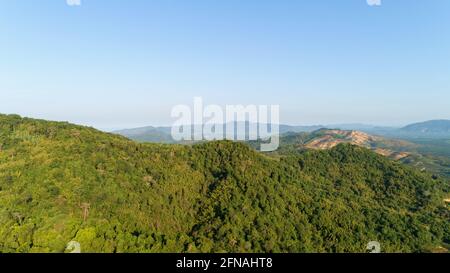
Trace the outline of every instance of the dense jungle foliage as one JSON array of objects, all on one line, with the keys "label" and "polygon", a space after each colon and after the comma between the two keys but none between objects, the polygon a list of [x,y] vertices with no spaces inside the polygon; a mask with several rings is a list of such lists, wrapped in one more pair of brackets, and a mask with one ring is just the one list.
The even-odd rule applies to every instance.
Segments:
[{"label": "dense jungle foliage", "polygon": [[328,151],[303,151],[276,157],[259,153],[245,144],[225,141],[203,143],[191,146],[136,143],[123,137],[76,125],[23,118],[13,115],[0,115],[0,252],[67,252],[66,247],[70,240],[80,242],[82,252],[366,252],[366,244],[371,241],[379,241],[383,252],[427,252],[450,244],[450,211],[443,199],[448,198],[449,181],[416,170],[378,155],[366,149],[349,145],[340,145]]}]

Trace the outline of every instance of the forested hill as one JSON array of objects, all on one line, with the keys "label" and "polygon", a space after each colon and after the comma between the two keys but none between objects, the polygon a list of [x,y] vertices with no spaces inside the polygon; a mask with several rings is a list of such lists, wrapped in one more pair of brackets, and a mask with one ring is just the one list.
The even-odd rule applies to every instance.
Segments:
[{"label": "forested hill", "polygon": [[153,144],[140,144],[122,137],[75,125],[0,115],[0,252],[64,252],[69,241],[80,242],[82,252],[365,252],[369,241],[379,241],[383,252],[408,252],[431,251],[450,243],[449,210],[444,202],[448,189],[448,182],[414,170],[362,148],[349,145],[341,145],[326,151],[312,151],[276,158],[258,153],[244,144],[228,142],[212,142],[190,146]]}]

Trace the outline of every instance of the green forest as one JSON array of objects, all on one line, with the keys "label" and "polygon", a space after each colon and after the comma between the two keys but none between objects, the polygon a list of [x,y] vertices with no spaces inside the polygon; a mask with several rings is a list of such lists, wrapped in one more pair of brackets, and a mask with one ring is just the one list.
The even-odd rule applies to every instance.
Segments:
[{"label": "green forest", "polygon": [[80,242],[82,252],[122,253],[127,252],[265,252],[269,253],[304,252],[365,252],[369,241],[380,241],[382,252],[432,252],[437,249],[450,248],[450,210],[444,199],[449,197],[449,179],[417,170],[379,155],[367,149],[347,144],[323,151],[300,151],[280,153],[275,155],[260,153],[245,143],[222,141],[186,145],[138,143],[123,137],[76,125],[25,118],[15,115],[0,115],[0,252],[67,252],[67,244],[72,241]]}]

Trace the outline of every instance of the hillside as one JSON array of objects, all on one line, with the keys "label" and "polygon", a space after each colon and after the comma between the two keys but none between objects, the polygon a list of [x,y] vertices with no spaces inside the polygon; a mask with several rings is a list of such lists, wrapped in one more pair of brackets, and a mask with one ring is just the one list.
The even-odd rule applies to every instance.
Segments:
[{"label": "hillside", "polygon": [[190,146],[154,144],[140,144],[119,136],[76,125],[0,115],[0,252],[63,252],[70,241],[79,241],[83,252],[365,252],[367,243],[376,240],[380,242],[384,252],[419,252],[432,250],[450,243],[449,209],[443,200],[448,198],[448,181],[433,178],[427,173],[421,173],[360,147],[342,144],[325,151],[312,150],[279,158],[271,157],[258,153],[242,143],[212,142]]},{"label": "hillside", "polygon": [[351,144],[370,149],[379,154],[393,159],[398,160],[408,157],[411,154],[407,152],[405,148],[410,148],[416,145],[405,141],[388,139],[378,136],[374,136],[363,132],[351,130],[322,129],[307,135],[304,141],[298,144],[300,148],[313,149],[317,149],[321,150],[333,148],[341,144]]},{"label": "hillside", "polygon": [[[141,142],[164,143],[176,143],[176,141],[172,138],[171,133],[171,127],[157,127],[150,126],[146,127],[136,128],[113,131],[112,133],[124,136],[133,140]],[[311,132],[319,129],[324,126],[300,126],[280,125],[279,128],[280,133],[282,134],[290,132],[298,133],[303,132]],[[239,122],[234,125],[238,125],[244,124],[249,131],[250,123],[248,122]],[[226,132],[226,126],[232,126],[229,122],[228,124],[223,124],[223,131]],[[259,126],[259,124],[253,123],[251,125]],[[237,139],[237,132],[235,136]],[[266,125],[260,125],[263,126],[268,126]],[[244,137],[246,136],[244,133]]]}]

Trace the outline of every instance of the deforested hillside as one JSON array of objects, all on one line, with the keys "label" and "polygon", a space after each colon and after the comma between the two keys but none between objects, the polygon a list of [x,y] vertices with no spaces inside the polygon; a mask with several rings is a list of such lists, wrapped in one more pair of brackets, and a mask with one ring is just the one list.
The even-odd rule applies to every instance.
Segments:
[{"label": "deforested hillside", "polygon": [[0,252],[65,252],[68,242],[75,241],[80,243],[83,252],[365,252],[369,241],[379,241],[384,252],[422,252],[448,246],[450,241],[449,210],[444,201],[448,196],[448,182],[405,166],[362,147],[341,144],[329,150],[319,151],[312,150],[281,157],[271,157],[257,152],[244,144],[225,141],[204,143],[191,146],[152,144],[140,144],[122,137],[75,125],[1,115],[0,120]]}]

